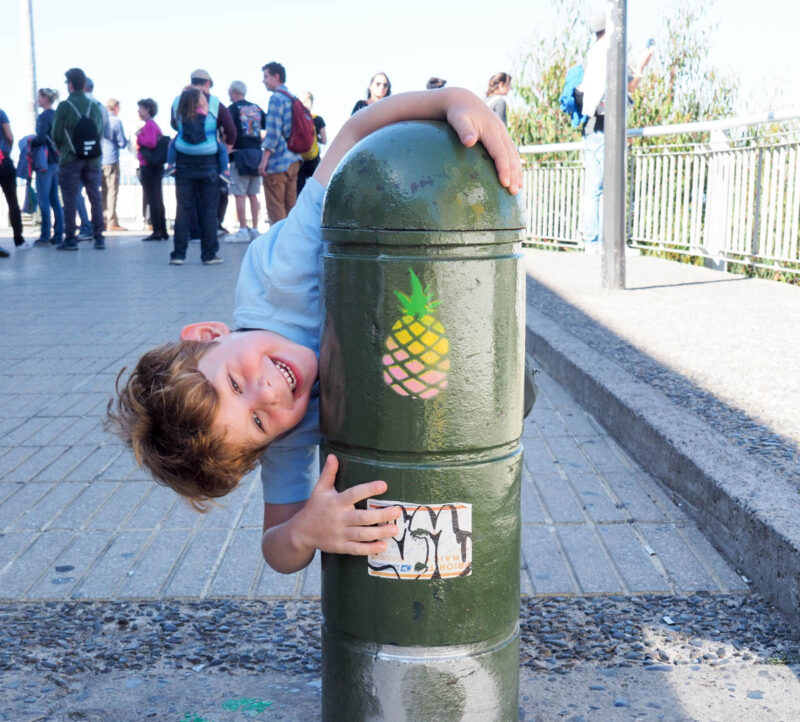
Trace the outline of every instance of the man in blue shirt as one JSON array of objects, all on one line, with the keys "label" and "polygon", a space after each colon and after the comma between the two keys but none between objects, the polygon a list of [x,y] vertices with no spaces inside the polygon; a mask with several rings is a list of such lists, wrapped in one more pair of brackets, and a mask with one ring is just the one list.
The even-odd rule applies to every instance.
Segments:
[{"label": "man in blue shirt", "polygon": [[109,113],[108,124],[108,138],[104,136],[101,140],[102,148],[102,200],[107,231],[126,231],[119,223],[116,209],[120,177],[119,150],[127,147],[128,143],[121,120],[119,119],[120,103],[118,99],[112,98],[105,103]]},{"label": "man in blue shirt", "polygon": [[287,139],[291,132],[292,114],[292,97],[285,84],[286,78],[285,67],[274,61],[263,65],[263,81],[268,91],[272,93],[269,103],[266,121],[266,134],[261,146],[263,153],[258,172],[264,177],[264,191],[269,223],[272,225],[286,217],[295,204],[297,197],[297,177],[300,166],[300,156],[290,151],[287,146]]}]

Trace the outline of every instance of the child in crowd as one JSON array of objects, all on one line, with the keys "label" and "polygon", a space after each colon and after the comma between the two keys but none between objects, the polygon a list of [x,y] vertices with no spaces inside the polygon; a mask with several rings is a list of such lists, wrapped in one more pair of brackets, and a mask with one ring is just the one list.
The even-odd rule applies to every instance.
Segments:
[{"label": "child in crowd", "polygon": [[[184,88],[179,99],[176,115],[179,125],[179,132],[187,143],[194,145],[202,144],[206,139],[205,125],[209,110],[208,100],[203,92],[199,88],[189,85]],[[217,140],[220,179],[230,186],[231,180],[228,147],[223,143]],[[167,154],[167,165],[164,171],[165,176],[174,175],[176,162],[177,152],[175,145],[175,137],[169,143]]]},{"label": "child in crowd", "polygon": [[317,378],[320,328],[319,263],[323,247],[320,225],[325,186],[342,157],[362,138],[391,123],[416,119],[447,120],[467,147],[481,141],[495,162],[500,182],[515,194],[522,183],[518,154],[502,123],[480,99],[462,88],[445,88],[433,93],[425,91],[394,95],[355,114],[345,123],[287,218],[252,243],[244,258],[236,291],[235,332],[220,322],[201,322],[183,328],[179,340],[144,353],[109,409],[110,424],[132,448],[139,463],[146,467],[158,482],[171,487],[199,511],[206,511],[214,500],[230,492],[261,458],[265,507],[261,551],[271,567],[288,574],[307,566],[317,550],[365,556],[383,551],[387,539],[399,532],[393,521],[401,514],[397,507],[374,510],[355,509],[355,503],[385,493],[387,483],[373,480],[339,493],[334,488],[338,459],[329,454],[318,481],[319,401]]}]

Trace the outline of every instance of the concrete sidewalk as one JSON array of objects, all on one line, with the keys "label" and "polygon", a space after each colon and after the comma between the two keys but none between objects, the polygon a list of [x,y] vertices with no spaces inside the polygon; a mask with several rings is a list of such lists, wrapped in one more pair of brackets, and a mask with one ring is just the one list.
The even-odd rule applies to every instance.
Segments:
[{"label": "concrete sidewalk", "polygon": [[608,292],[600,288],[600,258],[580,254],[527,250],[526,259],[528,274],[528,346],[539,362],[591,412],[638,463],[660,480],[724,555],[797,622],[800,599],[800,383],[795,363],[800,353],[800,287],[742,277],[655,258],[627,257],[627,290]]},{"label": "concrete sidewalk", "polygon": [[[167,265],[168,244],[148,243],[120,236],[104,254],[82,244],[78,254],[63,254],[45,248],[15,254],[0,270],[9,342],[0,351],[2,430],[0,450],[0,600],[95,600],[230,597],[313,597],[320,593],[318,565],[290,577],[274,573],[260,556],[261,489],[255,473],[209,515],[195,514],[170,491],[151,482],[118,440],[102,431],[103,416],[119,368],[133,364],[141,350],[177,336],[183,324],[199,319],[228,319],[242,246],[223,246],[228,262],[215,269],[199,264],[199,248],[190,246],[187,266],[177,268]],[[686,516],[573,399],[543,374],[536,410],[525,426],[523,591],[531,594],[745,592],[746,584],[721,559]]]},{"label": "concrete sidewalk", "polygon": [[[319,571],[316,565],[297,575],[280,576],[267,569],[260,557],[261,490],[255,475],[208,515],[198,516],[140,471],[120,442],[103,431],[102,422],[118,370],[154,344],[175,338],[183,324],[202,319],[229,320],[243,245],[222,245],[223,266],[202,267],[197,246],[190,244],[186,266],[168,266],[169,243],[142,243],[132,235],[110,237],[106,252],[82,244],[77,254],[32,248],[0,262],[0,295],[5,343],[0,346],[0,689],[6,702],[0,720],[119,719],[241,719],[239,705],[254,704],[246,716],[312,719],[319,702]],[[702,701],[712,718],[783,719],[797,695],[800,652],[794,633],[712,546],[685,511],[597,420],[549,372],[539,375],[541,395],[524,429],[521,719],[703,719]],[[539,347],[535,361],[563,375],[555,359],[557,315],[545,316],[537,298],[569,306],[531,278],[528,324],[548,331],[549,347]],[[779,665],[765,678],[761,674],[768,659]],[[573,307],[564,320],[581,316]]]}]

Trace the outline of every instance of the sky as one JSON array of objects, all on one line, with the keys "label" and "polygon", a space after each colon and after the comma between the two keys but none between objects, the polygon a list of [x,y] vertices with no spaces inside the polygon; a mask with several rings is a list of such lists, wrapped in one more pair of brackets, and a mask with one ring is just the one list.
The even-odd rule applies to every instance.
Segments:
[{"label": "sky", "polygon": [[[226,101],[229,82],[242,79],[249,87],[248,98],[266,108],[269,98],[262,84],[261,65],[276,59],[287,68],[287,85],[294,94],[310,89],[315,95],[315,111],[325,118],[330,139],[349,115],[354,102],[364,96],[371,75],[385,71],[395,92],[422,88],[432,74],[483,95],[489,76],[501,70],[509,72],[536,30],[556,33],[551,0],[511,0],[489,3],[484,0],[406,0],[396,3],[355,0],[274,0],[261,3],[239,0],[216,3],[200,0],[139,0],[129,3],[88,0],[33,0],[37,85],[56,88],[65,96],[64,71],[71,66],[82,67],[95,82],[95,96],[102,101],[114,96],[122,102],[121,117],[129,133],[137,127],[136,100],[152,96],[161,108],[156,120],[168,126],[168,107],[195,68],[207,68],[215,82],[213,92]],[[800,105],[795,43],[800,23],[800,4],[784,0],[761,0],[757,5],[743,0],[711,0],[710,20],[719,25],[713,33],[709,62],[740,77],[752,113],[764,93],[756,90],[766,82],[784,90],[782,107]],[[28,0],[0,0],[4,18],[0,26],[0,106],[8,115],[16,138],[33,129],[27,108],[20,15]],[[666,6],[699,0],[628,0],[628,40],[634,56],[657,31]],[[586,19],[605,6],[594,0],[586,3]]]}]

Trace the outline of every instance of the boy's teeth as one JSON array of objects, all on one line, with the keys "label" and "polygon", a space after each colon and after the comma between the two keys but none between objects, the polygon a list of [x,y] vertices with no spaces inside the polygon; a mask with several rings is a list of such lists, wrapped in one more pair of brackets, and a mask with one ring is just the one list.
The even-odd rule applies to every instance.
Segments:
[{"label": "boy's teeth", "polygon": [[284,377],[292,392],[296,389],[297,382],[295,374],[290,367],[281,361],[274,361],[275,365]]}]

